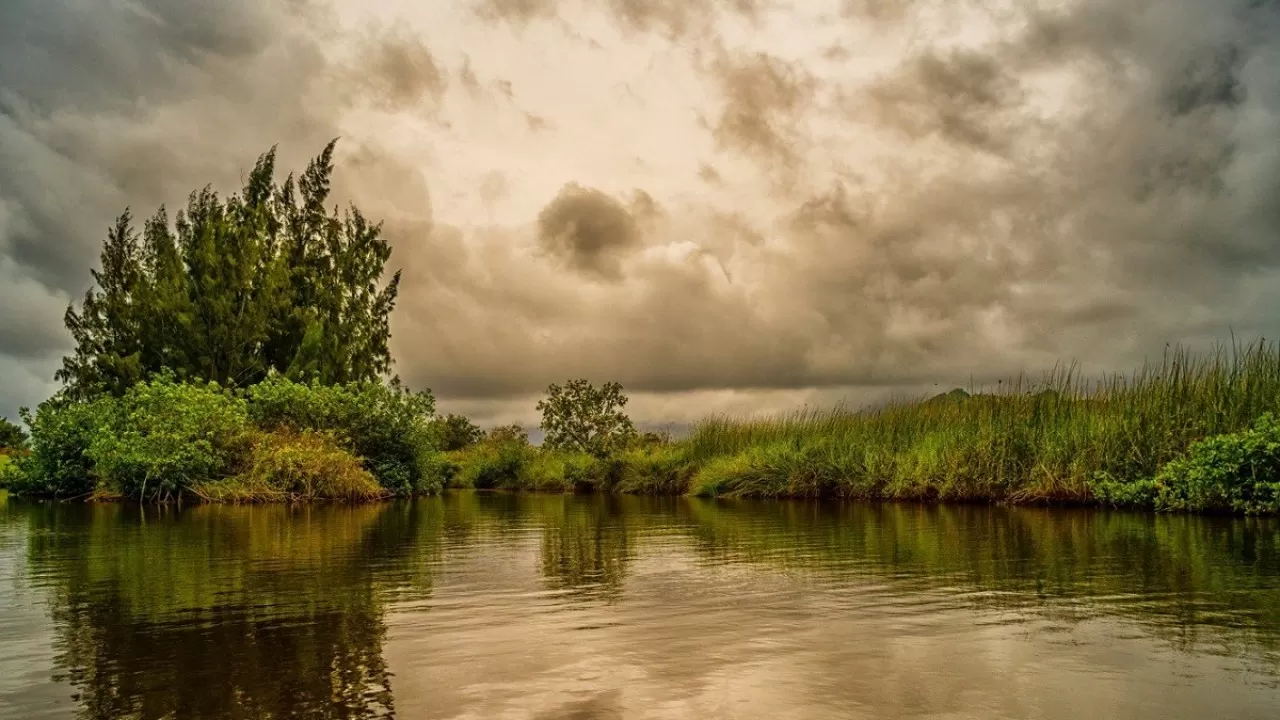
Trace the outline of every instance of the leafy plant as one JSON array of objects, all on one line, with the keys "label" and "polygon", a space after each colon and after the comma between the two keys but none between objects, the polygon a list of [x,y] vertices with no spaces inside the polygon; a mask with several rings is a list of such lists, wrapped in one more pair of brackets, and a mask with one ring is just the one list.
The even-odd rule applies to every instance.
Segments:
[{"label": "leafy plant", "polygon": [[485,437],[486,441],[499,443],[506,442],[514,442],[525,445],[529,444],[528,432],[519,424],[511,424],[492,428],[487,433]]},{"label": "leafy plant", "polygon": [[430,423],[437,448],[443,451],[457,451],[473,445],[485,437],[484,431],[465,416],[452,414],[433,419]]},{"label": "leafy plant", "polygon": [[364,465],[384,487],[398,494],[432,492],[440,490],[439,456],[431,423],[434,412],[434,398],[429,391],[412,392],[397,383],[356,382],[339,385],[323,385],[317,382],[301,383],[274,374],[246,391],[249,416],[263,430],[282,429],[332,431],[346,449],[363,459]]},{"label": "leafy plant", "polygon": [[25,430],[19,425],[10,421],[6,418],[0,417],[0,451],[25,449],[27,445],[28,436]]},{"label": "leafy plant", "polygon": [[133,497],[173,497],[189,489],[196,483],[219,479],[232,473],[247,444],[248,419],[245,401],[212,382],[198,384],[178,383],[168,374],[132,386],[115,405],[114,414],[103,423],[101,415],[93,431],[93,438],[85,454],[92,463],[94,472],[107,487],[116,492]]},{"label": "leafy plant", "polygon": [[585,453],[597,457],[606,457],[626,447],[636,436],[636,430],[629,417],[621,411],[629,401],[620,384],[611,382],[597,388],[583,379],[571,380],[563,386],[553,384],[549,386],[546,398],[538,402],[536,409],[543,413],[541,426],[545,433],[544,446],[550,450],[565,450]]},{"label": "leafy plant", "polygon": [[1154,479],[1158,507],[1177,510],[1226,509],[1251,514],[1280,511],[1280,421],[1273,413],[1265,413],[1249,428],[1240,432],[1213,436],[1192,444],[1186,457],[1174,460],[1163,467]]},{"label": "leafy plant", "polygon": [[72,497],[82,496],[92,492],[97,484],[97,476],[88,451],[100,427],[109,422],[116,410],[114,398],[104,398],[91,402],[76,401],[60,393],[40,404],[34,413],[25,408],[20,411],[24,422],[31,428],[30,453],[16,462],[7,479],[10,491],[20,494]]}]

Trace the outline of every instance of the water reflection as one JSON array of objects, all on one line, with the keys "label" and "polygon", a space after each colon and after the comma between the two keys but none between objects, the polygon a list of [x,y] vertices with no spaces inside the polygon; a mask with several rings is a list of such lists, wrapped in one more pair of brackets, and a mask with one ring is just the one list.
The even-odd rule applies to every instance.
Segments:
[{"label": "water reflection", "polygon": [[532,496],[469,493],[416,501],[356,506],[151,508],[117,505],[0,503],[0,611],[0,643],[33,648],[32,625],[48,635],[50,677],[0,676],[0,716],[109,718],[426,717],[868,717],[951,714],[968,717],[1088,717],[1119,712],[1117,704],[1161,709],[1162,716],[1240,716],[1280,701],[1280,523],[1264,519],[1178,517],[1063,510],[705,501],[679,498]]},{"label": "water reflection", "polygon": [[22,508],[27,525],[29,570],[50,595],[51,619],[57,633],[54,680],[71,684],[83,718],[376,717],[393,710],[390,680],[382,650],[386,632],[382,577],[429,588],[429,578],[410,569],[428,559],[434,545],[418,525],[428,517],[393,505],[160,509],[120,505],[41,504]]}]

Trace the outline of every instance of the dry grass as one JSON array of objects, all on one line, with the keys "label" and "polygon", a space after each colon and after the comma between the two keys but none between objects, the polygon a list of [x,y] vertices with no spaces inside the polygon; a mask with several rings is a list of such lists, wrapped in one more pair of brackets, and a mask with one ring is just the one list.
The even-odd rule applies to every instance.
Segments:
[{"label": "dry grass", "polygon": [[362,465],[360,460],[342,448],[332,436],[322,433],[281,430],[258,434],[242,471],[230,478],[193,485],[190,492],[207,501],[240,503],[248,502],[297,501],[320,499],[351,500],[377,500],[389,494]]}]

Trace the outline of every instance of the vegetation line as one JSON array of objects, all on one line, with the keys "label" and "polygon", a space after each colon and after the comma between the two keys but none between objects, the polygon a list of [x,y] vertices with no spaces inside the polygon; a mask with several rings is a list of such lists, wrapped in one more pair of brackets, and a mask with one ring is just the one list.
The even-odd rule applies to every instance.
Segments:
[{"label": "vegetation line", "polygon": [[535,448],[519,426],[483,432],[465,417],[437,415],[430,390],[409,391],[391,372],[388,319],[398,294],[399,272],[383,280],[391,249],[358,209],[326,211],[333,152],[332,142],[300,175],[276,184],[274,150],[260,157],[243,190],[224,199],[208,189],[194,193],[171,225],[163,207],[136,233],[127,209],[106,235],[93,289],[65,317],[76,348],[57,375],[64,388],[22,418],[26,427],[0,421],[0,485],[24,495],[165,501],[181,498],[221,502],[295,501],[321,498],[360,501],[460,487],[720,496],[1068,502],[1181,511],[1278,512],[1280,501],[1280,347],[1262,340],[1200,355],[1178,347],[1131,375],[1084,379],[1068,367],[1035,382],[1020,377],[989,394],[953,393],[864,411],[809,411],[763,420],[707,419],[682,441],[638,432],[624,412],[628,399],[617,382],[597,387],[580,379],[552,386],[539,404],[546,441]]},{"label": "vegetation line", "polygon": [[1022,378],[1000,384],[998,392],[973,395],[957,390],[925,400],[901,402],[866,411],[806,411],[764,420],[707,419],[679,443],[650,438],[610,452],[537,449],[506,431],[448,455],[448,485],[537,490],[601,489],[619,492],[748,497],[828,497],[895,500],[984,501],[1020,504],[1054,502],[1185,511],[1275,513],[1280,507],[1280,347],[1262,340],[1199,355],[1178,347],[1134,373],[1088,380],[1064,369],[1035,382]]}]

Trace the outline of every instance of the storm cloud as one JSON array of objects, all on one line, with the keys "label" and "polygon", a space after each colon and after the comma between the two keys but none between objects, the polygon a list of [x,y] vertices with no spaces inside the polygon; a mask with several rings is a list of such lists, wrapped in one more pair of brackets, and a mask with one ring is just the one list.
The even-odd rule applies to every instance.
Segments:
[{"label": "storm cloud", "polygon": [[206,184],[232,191],[259,153],[279,143],[282,167],[299,168],[332,137],[339,137],[335,196],[382,220],[404,278],[392,329],[396,371],[412,385],[432,387],[445,410],[473,413],[481,422],[535,422],[536,393],[571,376],[623,382],[640,421],[690,420],[710,411],[763,411],[951,387],[1077,360],[1089,371],[1126,370],[1171,343],[1277,334],[1280,319],[1280,3],[1252,0],[1090,0],[997,4],[932,0],[832,0],[828,3],[493,0],[427,10],[414,3],[225,2],[216,13],[179,0],[121,0],[72,6],[15,0],[0,9],[0,412],[42,399],[68,341],[60,320],[67,303],[83,295],[106,227],[126,205],[142,216]]}]

